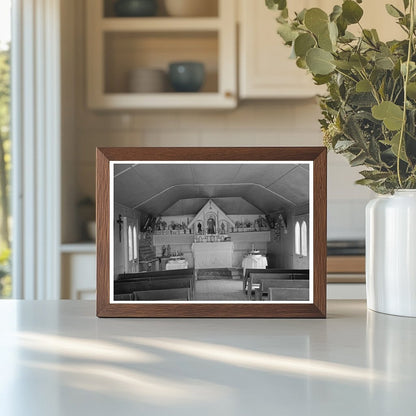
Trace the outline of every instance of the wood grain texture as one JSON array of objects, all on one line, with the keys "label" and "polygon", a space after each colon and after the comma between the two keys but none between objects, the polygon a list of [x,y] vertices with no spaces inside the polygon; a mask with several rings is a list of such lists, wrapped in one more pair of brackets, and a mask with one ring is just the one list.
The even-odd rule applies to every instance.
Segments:
[{"label": "wood grain texture", "polygon": [[[199,147],[187,148],[182,147],[172,148],[97,148],[97,184],[96,188],[97,214],[97,317],[148,317],[231,318],[326,318],[326,188],[326,168],[327,150],[323,147],[250,147],[228,148]],[[313,184],[314,188],[313,203],[314,216],[313,221],[313,304],[278,304],[265,302],[261,304],[245,303],[166,303],[110,304],[110,271],[109,267],[110,253],[109,234],[110,226],[109,161],[147,161],[259,161],[313,161]]]},{"label": "wood grain texture", "polygon": [[365,256],[328,256],[327,263],[328,261],[327,270],[328,273],[355,274],[365,274]]}]

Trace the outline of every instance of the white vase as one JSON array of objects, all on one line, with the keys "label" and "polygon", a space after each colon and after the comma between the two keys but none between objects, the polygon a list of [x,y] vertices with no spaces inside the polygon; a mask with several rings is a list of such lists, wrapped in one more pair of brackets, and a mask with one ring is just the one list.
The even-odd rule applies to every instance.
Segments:
[{"label": "white vase", "polygon": [[403,316],[416,317],[416,190],[397,190],[393,196],[381,196],[369,202],[366,208],[366,276],[367,304],[368,308],[378,312]]}]

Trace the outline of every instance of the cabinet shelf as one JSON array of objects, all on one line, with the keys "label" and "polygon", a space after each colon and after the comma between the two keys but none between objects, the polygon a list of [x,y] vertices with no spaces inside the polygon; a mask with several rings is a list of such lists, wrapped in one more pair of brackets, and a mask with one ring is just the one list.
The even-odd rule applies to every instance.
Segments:
[{"label": "cabinet shelf", "polygon": [[128,93],[103,94],[96,103],[94,107],[101,110],[110,109],[164,109],[198,109],[209,108],[213,109],[220,108],[235,108],[235,97],[227,94],[223,95],[216,93],[171,93],[142,94]]},{"label": "cabinet shelf", "polygon": [[[104,0],[90,0],[86,3],[87,11],[87,101],[89,108],[98,110],[139,109],[194,109],[226,109],[235,108],[237,104],[236,10],[236,4],[227,0],[218,0],[218,17],[169,17],[165,16],[134,18],[115,17],[104,13]],[[133,70],[144,68],[155,69],[167,72],[170,63],[180,61],[195,61],[203,63],[205,67],[205,81],[199,93],[174,93],[169,85],[165,88],[165,92],[146,94],[130,92],[129,77]]]},{"label": "cabinet shelf", "polygon": [[119,32],[127,31],[144,32],[150,32],[189,31],[197,32],[202,31],[215,31],[220,29],[221,25],[221,19],[213,17],[201,18],[184,18],[162,17],[156,17],[154,18],[107,18],[101,19],[101,30],[108,32],[114,31]]}]

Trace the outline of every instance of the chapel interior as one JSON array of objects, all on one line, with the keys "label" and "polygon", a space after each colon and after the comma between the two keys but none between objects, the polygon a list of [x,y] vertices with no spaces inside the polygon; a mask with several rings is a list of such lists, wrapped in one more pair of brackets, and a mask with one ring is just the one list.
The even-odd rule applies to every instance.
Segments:
[{"label": "chapel interior", "polygon": [[308,163],[179,163],[114,163],[113,168],[113,249],[114,301],[309,301],[309,199],[310,187]]}]

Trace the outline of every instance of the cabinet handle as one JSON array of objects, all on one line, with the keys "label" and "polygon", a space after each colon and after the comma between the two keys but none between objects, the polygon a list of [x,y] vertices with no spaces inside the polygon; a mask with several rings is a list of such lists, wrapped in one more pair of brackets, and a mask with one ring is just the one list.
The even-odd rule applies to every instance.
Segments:
[{"label": "cabinet handle", "polygon": [[225,95],[226,98],[232,98],[234,97],[234,93],[231,91],[225,91],[224,95]]}]

